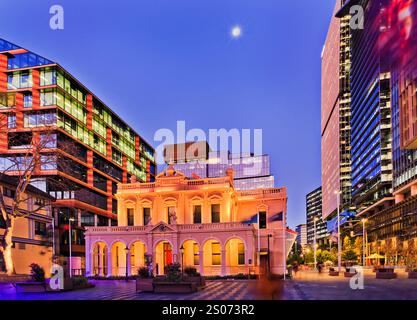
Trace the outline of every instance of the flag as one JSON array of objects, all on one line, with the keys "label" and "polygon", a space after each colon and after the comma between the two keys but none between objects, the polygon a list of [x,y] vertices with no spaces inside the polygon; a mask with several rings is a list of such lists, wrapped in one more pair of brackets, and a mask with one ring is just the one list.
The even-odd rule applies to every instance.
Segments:
[{"label": "flag", "polygon": [[277,213],[273,215],[269,218],[269,222],[282,221],[283,221],[283,212],[278,212],[280,213]]},{"label": "flag", "polygon": [[245,224],[251,224],[258,223],[258,213],[257,213],[251,217],[251,218],[242,222]]}]

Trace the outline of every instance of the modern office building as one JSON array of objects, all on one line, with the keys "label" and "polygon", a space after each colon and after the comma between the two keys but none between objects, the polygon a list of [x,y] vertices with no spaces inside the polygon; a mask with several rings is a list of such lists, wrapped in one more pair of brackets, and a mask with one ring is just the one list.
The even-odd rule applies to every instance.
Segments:
[{"label": "modern office building", "polygon": [[[158,175],[154,183],[134,183],[120,184],[117,195],[118,201],[118,227],[88,227],[86,234],[86,258],[87,275],[115,276],[120,275],[133,274],[148,261],[155,275],[164,275],[164,267],[174,262],[180,263],[185,267],[194,267],[203,275],[226,275],[268,272],[279,275],[284,274],[289,247],[285,247],[284,236],[292,241],[287,244],[292,247],[295,238],[292,231],[286,228],[286,205],[287,197],[285,188],[261,189],[246,191],[239,191],[234,188],[233,169],[229,169],[224,177],[216,178],[190,179],[170,165],[166,170]],[[259,220],[254,220],[259,215]]]},{"label": "modern office building", "polygon": [[[364,29],[358,28],[351,30],[351,84],[351,150],[352,172],[352,201],[359,213],[373,205],[377,205],[390,200],[392,192],[392,142],[391,119],[391,92],[390,88],[391,74],[387,58],[380,54],[380,47],[383,40],[383,28],[380,15],[382,2],[378,0],[353,1],[365,9]],[[350,11],[351,1],[338,12],[337,16],[341,17]]]},{"label": "modern office building", "polygon": [[[350,130],[351,104],[350,87],[350,76],[351,54],[350,44],[351,34],[349,24],[349,15],[340,19],[333,16],[331,20],[322,55],[322,104],[321,108],[322,176],[323,219],[335,218],[338,202],[342,210],[354,210],[351,200],[351,183]],[[338,12],[346,0],[337,0],[335,6],[334,13]]]},{"label": "modern office building", "polygon": [[307,238],[307,243],[313,246],[314,240],[315,235],[316,237],[316,241],[318,245],[327,244],[329,235],[327,229],[327,223],[323,220],[322,211],[322,188],[320,187],[306,195],[306,204]]},{"label": "modern office building", "polygon": [[166,164],[173,164],[175,169],[182,172],[187,178],[213,178],[225,176],[228,168],[231,168],[235,171],[234,186],[237,190],[248,190],[264,188],[274,188],[275,182],[274,176],[270,173],[270,159],[269,155],[240,154],[235,155],[227,151],[225,152],[212,151],[210,147],[206,141],[200,141],[181,144],[166,145],[164,149],[164,159]]},{"label": "modern office building", "polygon": [[[37,169],[35,178],[31,180],[34,185],[56,198],[54,213],[56,226],[59,231],[59,254],[64,256],[68,255],[68,222],[73,218],[72,251],[74,256],[84,256],[84,240],[83,231],[85,226],[108,226],[117,224],[117,200],[114,196],[118,183],[126,183],[132,179],[144,182],[154,181],[156,170],[153,148],[96,96],[60,65],[0,38],[0,114],[3,128],[0,132],[0,170],[7,168],[11,157],[17,157],[25,151],[34,139],[44,139],[46,135],[53,137],[46,147],[45,156],[50,158],[59,154],[59,159],[65,158],[70,164],[70,170],[63,168],[59,160],[51,161]],[[63,149],[64,145],[72,147]]]},{"label": "modern office building", "polygon": [[[367,245],[367,254],[377,253],[386,256],[386,263],[395,264],[407,264],[411,252],[415,252],[417,244],[417,153],[416,98],[417,76],[417,35],[416,31],[417,5],[415,1],[367,0],[369,1],[350,1],[337,15],[342,16],[349,11],[351,5],[362,5],[365,10],[365,25],[363,30],[354,30],[352,38],[352,106],[357,114],[353,120],[357,125],[352,124],[352,132],[357,134],[357,138],[352,138],[352,146],[354,166],[354,198],[359,207],[357,216],[367,222],[365,236],[362,231],[362,223],[356,225],[355,234],[365,237]],[[373,135],[366,134],[373,129]]]},{"label": "modern office building", "polygon": [[307,225],[305,224],[301,224],[297,226],[295,230],[297,234],[296,240],[296,244],[297,246],[296,251],[302,251],[302,250],[307,244]]}]

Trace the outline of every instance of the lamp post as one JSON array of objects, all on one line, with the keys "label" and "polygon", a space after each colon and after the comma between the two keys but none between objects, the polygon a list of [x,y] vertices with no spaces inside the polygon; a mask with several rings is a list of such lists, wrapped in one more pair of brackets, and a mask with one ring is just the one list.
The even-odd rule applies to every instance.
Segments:
[{"label": "lamp post", "polygon": [[340,274],[341,270],[341,249],[342,251],[341,243],[340,224],[340,193],[341,193],[338,189],[335,193],[337,197],[337,220],[338,238],[338,271]]},{"label": "lamp post", "polygon": [[129,253],[129,249],[127,245],[124,250],[125,250],[126,258],[126,264],[125,262],[126,268],[125,268],[126,270],[125,277],[127,278],[125,278],[127,283],[128,279],[128,262],[129,256],[128,258]]},{"label": "lamp post", "polygon": [[180,248],[181,256],[181,275],[183,279],[184,271],[184,247],[182,244]]},{"label": "lamp post", "polygon": [[318,220],[318,217],[315,217],[314,220],[314,240],[313,244],[314,248],[314,268],[317,269],[317,245],[316,228],[316,224]]},{"label": "lamp post", "polygon": [[362,218],[363,232],[363,240],[362,238],[363,246],[363,267],[365,267],[366,263],[366,240],[365,242],[366,236],[365,237],[366,232],[365,227],[367,220],[365,217],[363,220]]},{"label": "lamp post", "polygon": [[72,277],[72,235],[71,224],[74,220],[75,222],[74,218],[69,218],[69,252],[69,275],[71,279]]},{"label": "lamp post", "polygon": [[271,272],[270,257],[270,238],[272,238],[272,234],[268,234],[268,240],[267,244],[268,248],[268,274],[269,276]]}]

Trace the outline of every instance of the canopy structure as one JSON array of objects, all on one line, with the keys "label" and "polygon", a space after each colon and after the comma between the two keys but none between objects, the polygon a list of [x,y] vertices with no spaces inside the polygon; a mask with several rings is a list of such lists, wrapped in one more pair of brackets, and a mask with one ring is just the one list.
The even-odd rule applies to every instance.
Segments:
[{"label": "canopy structure", "polygon": [[383,259],[386,257],[381,255],[380,255],[376,253],[375,253],[367,257],[365,258],[367,259]]}]

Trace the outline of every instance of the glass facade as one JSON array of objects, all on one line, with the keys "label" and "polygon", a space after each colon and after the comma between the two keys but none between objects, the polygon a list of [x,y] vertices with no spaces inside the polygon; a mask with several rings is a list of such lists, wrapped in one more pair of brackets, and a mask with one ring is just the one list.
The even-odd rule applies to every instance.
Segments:
[{"label": "glass facade", "polygon": [[384,61],[380,58],[379,43],[381,26],[378,17],[380,10],[380,2],[363,0],[361,4],[365,9],[366,16],[364,29],[352,30],[351,101],[351,147],[352,169],[352,193],[353,201],[360,211],[387,195],[391,192],[392,173],[391,156],[391,120],[390,97],[390,74],[387,70]]},{"label": "glass facade", "polygon": [[329,235],[327,229],[327,223],[323,221],[322,216],[322,188],[320,187],[306,195],[306,201],[307,235],[307,244],[313,244],[314,240],[314,220],[317,219],[316,224],[316,239],[319,243],[322,242],[324,243],[327,242],[327,238]]}]

